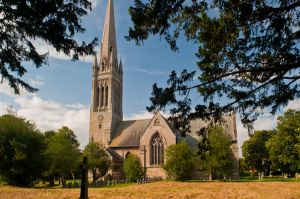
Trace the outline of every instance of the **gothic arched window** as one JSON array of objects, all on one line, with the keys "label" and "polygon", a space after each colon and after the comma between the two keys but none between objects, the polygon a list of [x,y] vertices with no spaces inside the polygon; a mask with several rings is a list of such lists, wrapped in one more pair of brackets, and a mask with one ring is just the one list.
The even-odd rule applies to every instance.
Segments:
[{"label": "gothic arched window", "polygon": [[98,109],[99,107],[100,102],[99,104],[100,96],[100,89],[98,85],[97,90],[97,92],[95,98],[96,96],[95,103],[95,109]]},{"label": "gothic arched window", "polygon": [[106,86],[105,95],[105,105],[107,108],[108,104],[108,86]]},{"label": "gothic arched window", "polygon": [[102,85],[101,90],[101,96],[100,103],[100,107],[103,107],[104,103],[104,88]]},{"label": "gothic arched window", "polygon": [[105,68],[105,64],[103,60],[102,65],[101,71],[103,72]]},{"label": "gothic arched window", "polygon": [[163,138],[159,133],[155,133],[151,140],[151,146],[150,163],[153,165],[159,165],[164,164],[164,143]]}]

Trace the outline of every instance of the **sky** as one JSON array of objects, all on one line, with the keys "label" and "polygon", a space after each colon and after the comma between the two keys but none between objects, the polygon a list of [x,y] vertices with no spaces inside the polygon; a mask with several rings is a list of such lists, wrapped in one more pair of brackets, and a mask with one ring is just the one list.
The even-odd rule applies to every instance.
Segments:
[{"label": "sky", "polygon": [[[0,115],[5,114],[8,106],[12,105],[19,116],[22,116],[35,123],[38,128],[42,131],[51,130],[56,130],[65,125],[71,128],[77,136],[82,148],[88,143],[89,119],[89,109],[91,96],[92,62],[92,57],[85,57],[76,62],[72,62],[71,58],[55,51],[49,46],[42,41],[36,40],[35,44],[39,52],[43,53],[49,52],[48,64],[40,69],[36,69],[31,65],[26,62],[26,67],[29,71],[24,77],[25,80],[40,90],[36,93],[32,94],[22,91],[21,95],[14,95],[11,89],[6,84],[0,84]],[[156,82],[161,86],[166,85],[166,81],[170,72],[174,70],[179,72],[186,68],[190,71],[196,70],[195,64],[197,60],[195,54],[197,47],[192,43],[187,41],[183,38],[178,39],[179,52],[172,52],[166,42],[157,37],[151,37],[141,46],[137,46],[133,41],[127,42],[124,37],[128,34],[128,30],[131,24],[128,9],[132,1],[128,1],[114,0],[117,37],[117,45],[119,57],[123,63],[124,76],[123,95],[123,107],[124,119],[134,119],[151,118],[153,114],[146,112],[146,106],[150,103],[149,99],[151,95],[152,85]],[[86,16],[82,19],[82,23],[86,30],[85,34],[74,36],[79,41],[91,41],[95,36],[101,41],[106,5],[106,0],[92,0],[93,4],[93,10]],[[287,107],[280,111],[275,115],[264,114],[254,125],[255,130],[266,129],[273,129],[276,125],[276,117],[289,108],[300,110],[300,104],[298,99],[289,103]],[[247,139],[247,130],[243,128],[238,116],[237,118],[238,136],[238,144],[241,146],[244,140]],[[192,100],[195,103],[201,99],[195,96]],[[100,46],[97,46],[95,51],[99,51]]]}]

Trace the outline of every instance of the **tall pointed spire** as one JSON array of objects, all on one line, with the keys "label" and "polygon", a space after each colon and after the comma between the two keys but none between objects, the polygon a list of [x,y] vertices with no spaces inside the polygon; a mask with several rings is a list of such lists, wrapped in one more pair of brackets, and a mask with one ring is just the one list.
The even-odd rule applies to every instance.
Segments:
[{"label": "tall pointed spire", "polygon": [[[104,25],[102,40],[101,47],[100,55],[100,59],[103,61],[105,60],[109,62],[111,59],[114,63],[116,60],[117,63],[117,52],[116,37],[115,22],[114,15],[114,11],[113,0],[108,0],[106,13]],[[113,63],[109,63],[112,64],[114,64]]]},{"label": "tall pointed spire", "polygon": [[91,103],[90,122],[90,140],[101,143],[106,146],[110,144],[114,129],[116,128],[120,121],[123,121],[122,101],[123,83],[123,73],[120,72],[117,56],[116,31],[115,26],[114,11],[113,0],[107,0],[107,7],[104,25],[99,59],[95,58],[93,65],[92,97]]}]

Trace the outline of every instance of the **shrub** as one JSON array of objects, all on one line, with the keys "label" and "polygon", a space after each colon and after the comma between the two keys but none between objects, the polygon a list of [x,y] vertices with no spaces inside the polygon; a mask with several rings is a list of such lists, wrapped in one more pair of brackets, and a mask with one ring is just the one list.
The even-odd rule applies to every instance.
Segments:
[{"label": "shrub", "polygon": [[142,167],[140,159],[136,156],[131,154],[129,154],[125,160],[124,162],[123,169],[125,173],[126,177],[132,181],[136,181],[138,179],[142,178],[144,176],[143,167]]},{"label": "shrub", "polygon": [[193,169],[194,165],[193,157],[193,153],[191,149],[187,144],[187,143],[183,141],[175,145],[171,145],[167,148],[166,153],[166,162],[164,166],[163,167],[167,174],[168,178],[181,181],[188,180],[190,177],[191,170]]}]

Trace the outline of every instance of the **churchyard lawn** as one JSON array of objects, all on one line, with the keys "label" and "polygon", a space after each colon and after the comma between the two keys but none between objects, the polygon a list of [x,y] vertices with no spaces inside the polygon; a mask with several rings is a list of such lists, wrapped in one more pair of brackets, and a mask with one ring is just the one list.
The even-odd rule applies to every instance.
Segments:
[{"label": "churchyard lawn", "polygon": [[[116,185],[111,187],[99,188],[89,188],[89,199],[98,198],[153,198],[157,199],[164,198],[240,198],[300,198],[300,182],[154,182],[156,183],[142,184],[132,184]],[[43,188],[18,188],[4,185],[0,187],[0,199],[24,199],[41,198],[46,199],[69,198],[78,198],[80,193],[80,189]]]}]

